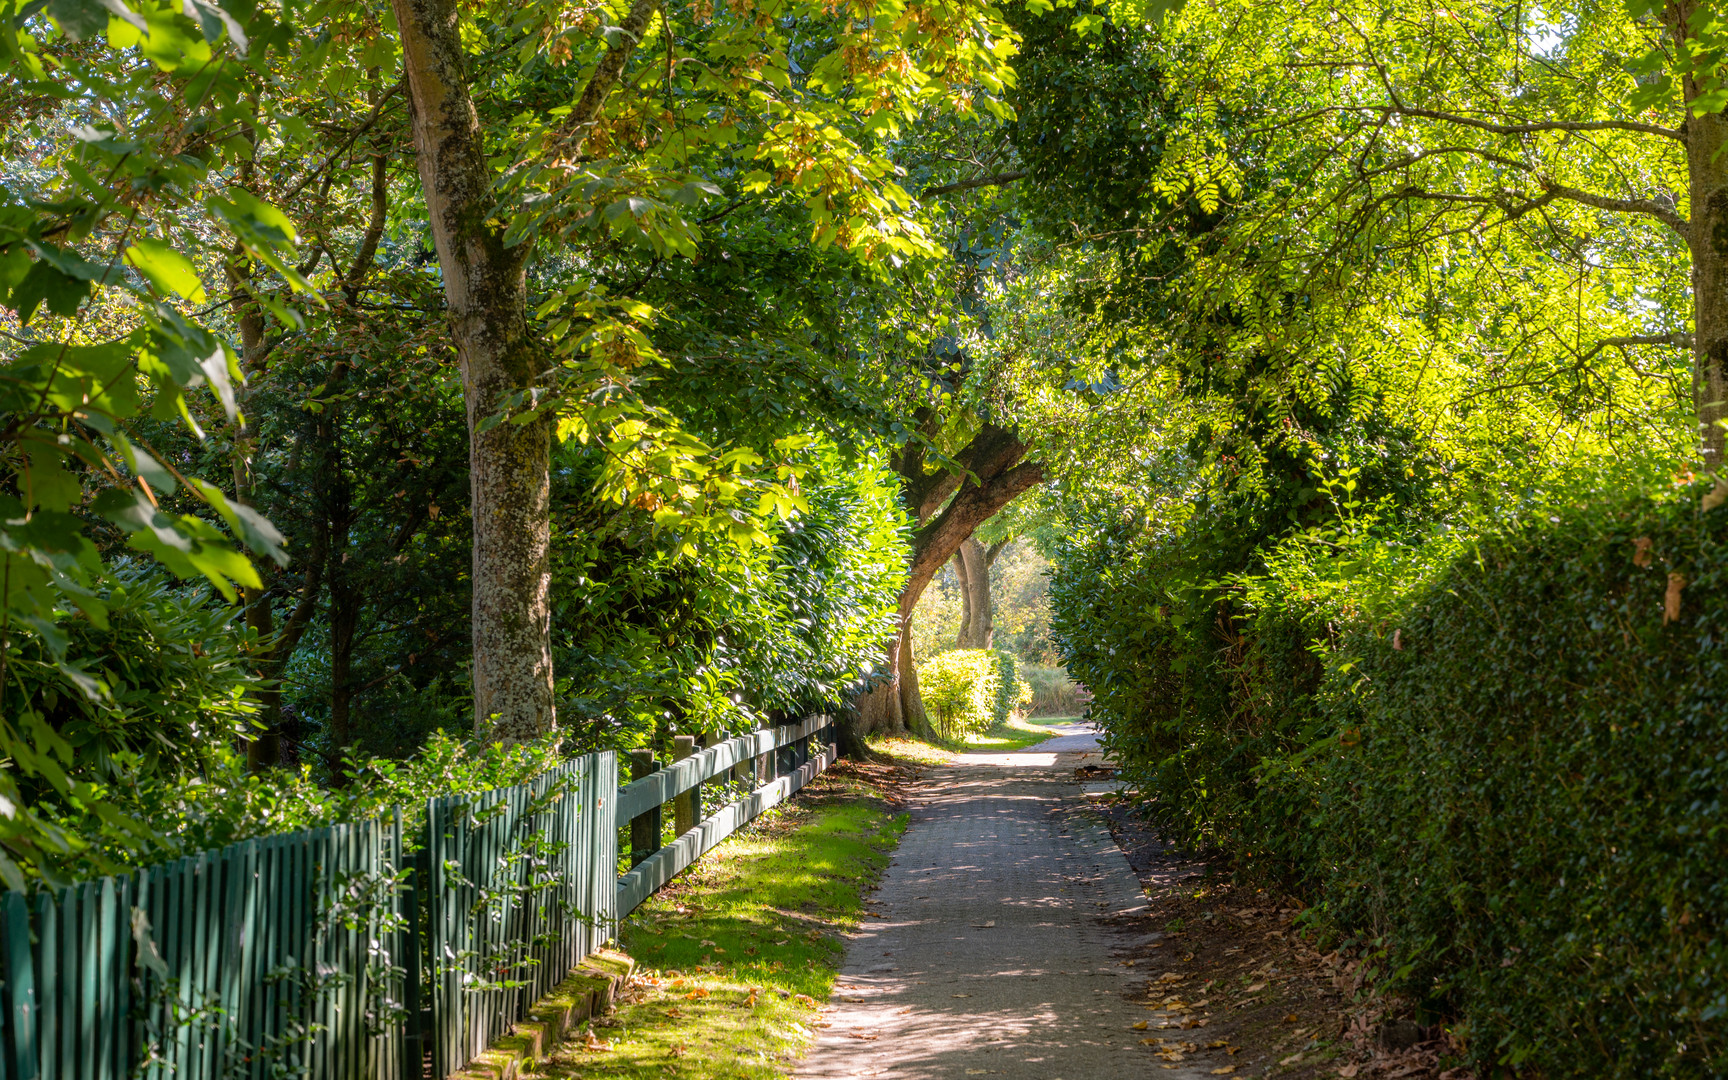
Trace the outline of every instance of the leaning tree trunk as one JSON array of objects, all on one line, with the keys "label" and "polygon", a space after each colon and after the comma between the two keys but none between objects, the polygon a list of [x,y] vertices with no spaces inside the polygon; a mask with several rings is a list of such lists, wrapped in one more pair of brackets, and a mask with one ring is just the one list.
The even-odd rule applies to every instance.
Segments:
[{"label": "leaning tree trunk", "polygon": [[[555,722],[550,637],[550,417],[482,428],[504,406],[507,396],[540,384],[549,362],[528,327],[525,265],[528,245],[506,248],[502,228],[492,222],[491,167],[468,84],[456,0],[391,0],[401,37],[419,171],[443,279],[452,335],[461,369],[470,437],[470,480],[473,527],[472,622],[474,713],[477,734],[513,743],[552,731]],[[567,120],[576,130],[592,124],[654,10],[651,0],[637,0]]]},{"label": "leaning tree trunk", "polygon": [[[1693,393],[1700,429],[1699,446],[1703,467],[1710,472],[1724,468],[1724,418],[1728,418],[1728,118],[1718,111],[1701,116],[1688,116],[1684,125],[1690,197],[1689,245],[1694,309],[1693,359],[1694,367]],[[1677,42],[1683,45],[1686,23],[1704,4],[1689,2],[1669,6],[1670,28]],[[1688,102],[1704,91],[1689,75],[1683,87]]]},{"label": "leaning tree trunk", "polygon": [[1035,462],[1017,462],[1027,449],[1016,441],[1016,452],[994,457],[996,468],[988,471],[973,466],[974,476],[968,477],[942,512],[925,522],[913,537],[913,558],[898,603],[898,634],[887,643],[886,678],[858,698],[857,707],[866,732],[907,728],[927,737],[930,728],[917,692],[916,671],[911,661],[910,631],[912,614],[921,595],[938,570],[952,558],[972,532],[1019,495],[1044,481],[1043,467]]}]

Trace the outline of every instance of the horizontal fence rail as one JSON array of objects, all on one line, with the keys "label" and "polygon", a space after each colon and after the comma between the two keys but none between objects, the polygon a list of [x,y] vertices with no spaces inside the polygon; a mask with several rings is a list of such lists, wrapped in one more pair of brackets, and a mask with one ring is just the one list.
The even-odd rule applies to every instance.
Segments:
[{"label": "horizontal fence rail", "polygon": [[[443,1080],[465,1067],[612,934],[619,920],[725,837],[811,781],[834,760],[828,717],[819,716],[726,740],[661,767],[642,755],[632,765],[647,772],[621,789],[616,753],[585,754],[517,787],[431,799],[412,817],[342,825],[251,840],[135,872],[60,889],[0,895],[0,1080],[249,1080],[291,1076],[320,1080]],[[661,845],[661,807],[676,799],[689,827]],[[732,801],[701,815],[702,787],[729,779]],[[630,826],[629,866],[619,866],[619,828]]]}]

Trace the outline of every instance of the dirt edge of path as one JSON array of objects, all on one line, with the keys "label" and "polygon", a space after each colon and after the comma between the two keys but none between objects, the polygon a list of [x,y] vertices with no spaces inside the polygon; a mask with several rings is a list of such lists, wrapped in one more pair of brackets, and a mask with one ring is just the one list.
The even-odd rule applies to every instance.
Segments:
[{"label": "dirt edge of path", "polygon": [[[1307,944],[1293,924],[1301,908],[1293,901],[1233,882],[1225,859],[1181,851],[1164,841],[1126,799],[1105,798],[1079,811],[1103,819],[1148,896],[1146,913],[1116,920],[1128,943],[1119,952],[1119,964],[1145,970],[1147,978],[1134,981],[1139,1001],[1176,1006],[1153,1013],[1178,1028],[1154,1049],[1191,1047],[1225,1051],[1235,1069],[1231,1076],[1296,1080],[1338,1077],[1352,1080],[1475,1080],[1443,1028],[1423,1026],[1399,1017],[1400,1003],[1363,995],[1356,966],[1335,953],[1324,955]],[[1162,932],[1161,940],[1145,945],[1150,932]]]}]

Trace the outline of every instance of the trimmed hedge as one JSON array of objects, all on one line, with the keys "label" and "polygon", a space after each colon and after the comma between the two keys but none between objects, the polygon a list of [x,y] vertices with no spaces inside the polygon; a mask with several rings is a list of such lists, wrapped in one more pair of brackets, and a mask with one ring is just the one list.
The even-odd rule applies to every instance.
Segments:
[{"label": "trimmed hedge", "polygon": [[1536,1065],[1549,1076],[1722,1076],[1728,1065],[1728,815],[1728,511],[1700,515],[1695,490],[1681,500],[1641,501],[1608,514],[1583,512],[1486,542],[1427,589],[1397,627],[1364,627],[1352,636],[1362,682],[1322,785],[1330,800],[1316,822],[1330,849],[1327,901],[1345,924],[1391,929],[1407,985],[1448,1001],[1467,1019],[1473,1051],[1483,1060]]},{"label": "trimmed hedge", "polygon": [[1728,509],[1700,514],[1700,487],[1514,526],[1466,548],[1364,543],[1348,550],[1281,547],[1260,576],[1219,581],[1173,579],[1171,539],[1096,538],[1057,570],[1058,625],[1074,642],[1069,669],[1098,694],[1092,714],[1106,725],[1109,742],[1177,837],[1224,847],[1247,873],[1308,898],[1316,925],[1369,956],[1388,986],[1454,1024],[1478,1067],[1509,1065],[1551,1077],[1698,1077],[1728,1074],[1728,817]]}]

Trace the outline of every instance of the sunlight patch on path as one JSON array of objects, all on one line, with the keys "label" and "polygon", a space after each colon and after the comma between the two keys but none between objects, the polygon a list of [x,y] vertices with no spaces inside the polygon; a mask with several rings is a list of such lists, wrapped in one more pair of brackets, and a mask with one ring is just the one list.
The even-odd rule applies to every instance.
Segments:
[{"label": "sunlight patch on path", "polygon": [[1072,770],[1100,758],[1090,734],[1065,732],[1059,740],[1080,742],[1082,752],[1050,752],[1054,739],[1029,752],[961,755],[951,767],[936,770],[916,794],[911,825],[865,921],[849,942],[846,963],[825,1018],[829,1025],[794,1074],[801,1080],[996,1078],[1003,1080],[1091,1080],[1128,1074],[1183,1078],[1206,1076],[1211,1070],[1160,1059],[1141,1040],[1151,1033],[1132,1025],[1154,1015],[1129,999],[1151,971],[1122,967],[1113,951],[1160,936],[1112,922],[1145,908],[1139,883],[1105,828],[1086,810]]}]

